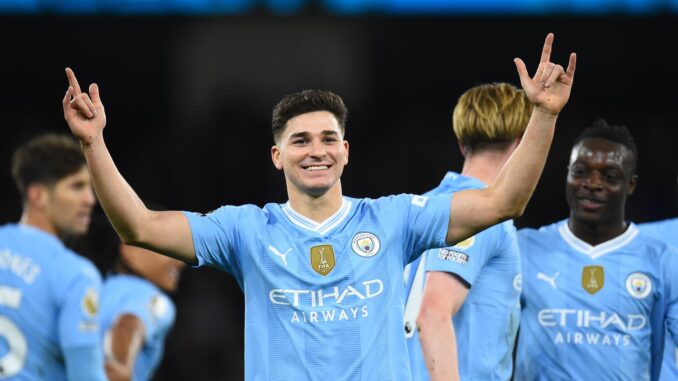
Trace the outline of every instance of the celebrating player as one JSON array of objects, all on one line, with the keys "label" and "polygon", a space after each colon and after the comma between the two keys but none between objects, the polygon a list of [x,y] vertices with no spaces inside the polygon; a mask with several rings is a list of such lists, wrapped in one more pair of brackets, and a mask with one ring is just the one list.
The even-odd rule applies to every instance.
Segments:
[{"label": "celebrating player", "polygon": [[[461,380],[509,380],[512,374],[512,355],[520,314],[519,297],[520,258],[515,231],[511,221],[490,228],[452,247],[429,250],[405,269],[408,294],[405,316],[405,327],[414,379],[450,380],[458,372]],[[477,86],[465,92],[459,99],[453,113],[453,126],[464,160],[462,174],[448,172],[439,186],[426,195],[431,195],[456,192],[466,189],[482,189],[493,183],[499,172],[517,146],[530,118],[532,106],[524,92],[505,82]],[[457,363],[457,352],[461,354]]]},{"label": "celebrating player", "polygon": [[105,380],[99,339],[98,306],[101,278],[93,264],[66,248],[61,240],[74,235],[82,235],[87,231],[95,199],[85,161],[79,145],[68,136],[50,134],[37,137],[17,149],[13,156],[12,173],[23,202],[23,213],[19,224],[10,224],[0,227],[0,338],[0,378],[28,380]]},{"label": "celebrating player", "polygon": [[309,90],[284,97],[273,109],[273,133],[275,144],[270,150],[274,167],[284,172],[289,200],[286,204],[268,204],[262,208],[251,205],[223,207],[206,216],[183,212],[149,211],[118,172],[106,148],[102,133],[106,120],[97,85],[89,85],[90,94],[82,93],[72,70],[66,69],[70,85],[63,101],[65,118],[74,134],[81,142],[101,204],[124,242],[149,248],[192,264],[217,267],[233,275],[245,293],[245,371],[247,379],[286,380],[319,379],[369,380],[410,379],[406,343],[402,333],[404,290],[400,281],[405,264],[428,248],[452,245],[487,227],[521,214],[535,187],[545,161],[558,114],[568,100],[574,75],[576,58],[572,53],[567,71],[550,61],[553,34],[548,34],[535,76],[530,77],[522,60],[515,60],[523,87],[535,108],[521,144],[490,188],[429,197],[401,195],[372,200],[343,197],[340,178],[349,156],[349,143],[344,140],[346,109],[341,98],[330,92]]},{"label": "celebrating player", "polygon": [[525,229],[518,232],[523,269],[523,284],[521,326],[518,344],[516,376],[520,380],[658,380],[666,326],[674,344],[678,342],[678,253],[666,244],[639,233],[635,225],[624,220],[626,199],[635,190],[637,150],[627,128],[612,126],[600,121],[580,134],[573,147],[568,170],[566,192],[570,215],[568,219],[535,230]]}]

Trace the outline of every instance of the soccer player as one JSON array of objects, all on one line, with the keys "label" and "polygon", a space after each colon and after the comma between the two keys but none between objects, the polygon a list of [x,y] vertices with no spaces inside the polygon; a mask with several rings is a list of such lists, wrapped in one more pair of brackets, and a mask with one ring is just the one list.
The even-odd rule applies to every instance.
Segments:
[{"label": "soccer player", "polygon": [[[664,241],[678,249],[678,218],[674,218],[661,221],[652,222],[648,223],[638,224],[638,229],[645,234]],[[667,340],[663,357],[664,359],[662,367],[660,380],[665,381],[678,380],[678,347],[674,346],[672,341]]]},{"label": "soccer player", "polygon": [[[509,380],[512,374],[512,353],[519,321],[520,308],[519,303],[520,261],[515,230],[511,220],[490,228],[452,247],[430,250],[406,267],[405,274],[408,297],[405,312],[405,328],[414,379],[451,380],[458,373],[461,380]],[[496,83],[477,86],[465,92],[459,99],[453,113],[453,126],[464,160],[462,174],[448,172],[438,187],[427,193],[427,196],[456,192],[466,189],[482,189],[493,183],[499,172],[517,146],[530,118],[532,106],[524,92],[507,83]],[[456,353],[461,353],[458,363]]]},{"label": "soccer player", "polygon": [[523,87],[535,108],[522,142],[491,187],[432,197],[398,195],[373,200],[344,197],[340,177],[348,161],[349,143],[344,139],[346,112],[342,99],[328,91],[309,90],[286,96],[273,109],[273,133],[275,144],[270,150],[274,167],[284,172],[289,201],[284,204],[225,206],[207,215],[166,211],[149,211],[118,172],[103,141],[105,114],[96,84],[89,85],[90,94],[82,93],[72,70],[66,69],[70,84],[63,101],[65,119],[82,144],[100,201],[122,241],[164,253],[191,264],[217,267],[233,275],[245,293],[245,379],[286,380],[406,380],[411,378],[405,339],[402,334],[404,291],[401,283],[405,264],[427,249],[452,245],[491,225],[520,215],[533,191],[545,161],[558,114],[568,100],[575,71],[576,56],[572,53],[567,70],[550,62],[553,34],[547,35],[537,73],[531,78],[522,60],[515,60]]},{"label": "soccer player", "polygon": [[100,275],[92,263],[66,248],[61,241],[67,237],[86,233],[95,199],[85,161],[79,145],[68,136],[49,134],[34,138],[15,151],[12,162],[12,173],[23,202],[23,212],[19,223],[0,226],[0,378],[27,380],[105,380],[100,347],[98,319],[98,302],[101,283]]},{"label": "soccer player", "polygon": [[173,293],[177,288],[181,271],[185,266],[184,262],[137,247],[122,244],[108,221],[93,223],[88,236],[89,250],[98,257],[100,265],[108,274],[103,285],[101,295],[101,332],[105,358],[106,373],[110,381],[125,380],[150,380],[162,358],[165,340],[174,323],[175,313],[175,306],[166,293]]},{"label": "soccer player", "polygon": [[577,138],[571,153],[566,186],[566,198],[571,211],[568,219],[535,230],[523,229],[518,233],[523,269],[522,313],[517,355],[516,380],[658,380],[666,326],[673,342],[678,342],[678,253],[665,243],[639,233],[637,227],[624,219],[626,199],[635,190],[637,150],[628,130],[600,121],[587,129]]}]

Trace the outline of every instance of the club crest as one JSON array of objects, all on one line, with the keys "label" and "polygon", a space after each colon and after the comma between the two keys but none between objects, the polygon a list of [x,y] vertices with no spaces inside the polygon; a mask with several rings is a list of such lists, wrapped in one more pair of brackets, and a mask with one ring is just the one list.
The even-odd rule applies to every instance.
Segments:
[{"label": "club crest", "polygon": [[582,286],[589,294],[594,295],[603,288],[605,279],[604,274],[604,268],[601,266],[585,266],[582,271]]},{"label": "club crest", "polygon": [[375,256],[378,252],[380,248],[380,241],[376,235],[372,233],[366,232],[362,232],[355,235],[352,240],[352,248],[354,252],[360,256],[368,258]]},{"label": "club crest", "polygon": [[642,299],[646,297],[651,293],[652,289],[652,283],[649,277],[642,273],[637,272],[629,275],[626,280],[626,288],[629,294],[634,298],[638,299]]},{"label": "club crest", "polygon": [[335,266],[335,262],[336,264],[333,248],[331,245],[320,245],[311,247],[310,251],[311,261],[311,265],[314,271],[323,276],[325,276],[331,272]]}]

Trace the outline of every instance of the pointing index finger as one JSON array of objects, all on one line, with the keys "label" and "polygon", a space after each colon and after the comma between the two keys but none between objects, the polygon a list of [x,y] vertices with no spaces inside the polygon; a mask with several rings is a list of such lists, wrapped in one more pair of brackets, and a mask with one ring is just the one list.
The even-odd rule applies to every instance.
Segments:
[{"label": "pointing index finger", "polygon": [[65,69],[69,84],[73,89],[73,95],[77,96],[77,95],[81,94],[81,90],[79,84],[75,75],[73,71],[69,66]]}]

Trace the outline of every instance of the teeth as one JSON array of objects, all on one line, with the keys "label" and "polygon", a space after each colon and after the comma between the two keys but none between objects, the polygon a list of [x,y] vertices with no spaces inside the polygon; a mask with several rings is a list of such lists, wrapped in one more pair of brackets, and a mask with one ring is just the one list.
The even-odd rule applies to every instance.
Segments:
[{"label": "teeth", "polygon": [[321,170],[325,170],[329,168],[327,165],[320,165],[316,166],[311,166],[305,169],[311,171]]}]

